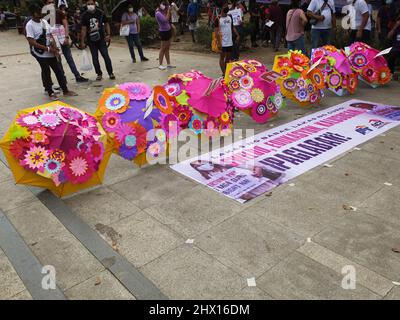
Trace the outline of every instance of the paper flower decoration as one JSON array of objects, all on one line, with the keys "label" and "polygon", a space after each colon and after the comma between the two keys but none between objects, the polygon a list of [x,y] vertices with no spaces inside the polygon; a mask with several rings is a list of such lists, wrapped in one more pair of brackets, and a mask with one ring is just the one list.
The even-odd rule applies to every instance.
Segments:
[{"label": "paper flower decoration", "polygon": [[322,97],[322,93],[321,89],[324,87],[323,80],[323,73],[310,67],[310,62],[309,58],[302,54],[301,51],[289,51],[288,54],[275,56],[273,70],[284,75],[275,81],[279,84],[282,95],[302,106],[318,103]]},{"label": "paper flower decoration", "polygon": [[[324,86],[333,92],[340,96],[349,93],[354,94],[358,84],[356,74],[352,68],[349,59],[343,50],[336,49],[334,46],[329,45],[312,50],[311,63],[312,64],[320,62],[310,73],[310,75],[313,79],[316,87],[320,89]],[[310,97],[314,100],[315,96]]]},{"label": "paper flower decoration", "polygon": [[129,96],[127,92],[123,90],[115,88],[111,88],[113,89],[107,89],[104,91],[102,96],[99,101],[99,105],[102,111],[104,112],[108,112],[113,111],[111,112],[121,113],[125,112],[126,109],[129,103]]},{"label": "paper flower decoration", "polygon": [[[162,121],[162,126],[165,130],[169,139],[174,136],[170,123],[175,121],[178,126],[178,131],[188,129],[195,134],[200,134],[204,132],[205,124],[203,119],[215,119],[215,122],[209,123],[210,127],[215,125],[216,130],[210,130],[206,133],[219,134],[221,129],[219,118],[226,112],[228,115],[226,126],[230,127],[233,122],[233,117],[228,116],[231,112],[233,116],[233,107],[229,98],[228,100],[228,88],[223,79],[212,79],[205,76],[200,72],[196,70],[180,74],[174,74],[169,77],[168,83],[162,85],[170,98],[172,109],[172,116],[168,117],[164,115]],[[250,86],[252,79],[247,79],[249,80],[244,84]],[[243,68],[238,71],[239,74],[244,74]],[[232,85],[240,87],[239,81]]]},{"label": "paper flower decoration", "polygon": [[131,100],[143,100],[147,99],[150,95],[152,91],[150,87],[144,83],[130,82],[118,85],[118,88],[127,92]]},{"label": "paper flower decoration", "polygon": [[45,105],[20,111],[15,121],[18,125],[12,125],[2,140],[1,145],[6,154],[8,162],[19,182],[48,188],[59,195],[69,194],[78,190],[82,187],[88,187],[100,183],[110,154],[107,142],[107,137],[101,126],[93,116],[61,102],[54,102]]},{"label": "paper flower decoration", "polygon": [[153,91],[145,83],[135,83],[131,82],[118,85],[118,88],[105,89],[102,97],[109,96],[113,93],[117,92],[128,100],[124,101],[124,106],[116,110],[108,108],[104,108],[104,99],[100,101],[95,114],[96,118],[102,123],[104,129],[113,141],[113,152],[130,161],[133,161],[139,165],[147,163],[146,152],[148,146],[147,135],[153,129],[160,126],[161,119],[161,115],[166,112],[172,112],[172,107],[167,93],[163,87],[155,87]]},{"label": "paper flower decoration", "polygon": [[356,42],[352,44],[351,43],[350,47],[346,48],[348,56],[349,61],[352,68],[358,75],[360,79],[367,83],[374,88],[380,85],[383,85],[387,83],[391,80],[391,73],[387,66],[387,62],[382,54],[380,54],[380,51],[364,43],[360,42]]},{"label": "paper flower decoration", "polygon": [[[268,97],[273,96],[279,91],[279,87],[276,82],[277,79],[282,77],[282,74],[267,70],[265,66],[259,61],[253,59],[251,60],[245,60],[229,63],[225,75],[225,81],[228,85],[228,93],[234,107],[246,113],[251,115],[254,120],[259,123],[265,123],[273,114],[266,107],[265,101]],[[288,59],[281,63],[283,66],[287,67],[293,63]],[[279,107],[276,106],[277,109],[285,105],[281,99]],[[259,116],[262,112],[263,116]]]}]

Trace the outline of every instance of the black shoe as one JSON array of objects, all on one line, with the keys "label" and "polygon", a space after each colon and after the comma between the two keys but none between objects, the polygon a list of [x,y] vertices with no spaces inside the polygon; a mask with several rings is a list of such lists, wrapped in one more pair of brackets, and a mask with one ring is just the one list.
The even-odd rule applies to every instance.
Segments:
[{"label": "black shoe", "polygon": [[114,74],[110,74],[109,77],[111,80],[115,80],[116,78]]},{"label": "black shoe", "polygon": [[136,59],[132,59],[132,63],[136,63]]},{"label": "black shoe", "polygon": [[102,75],[97,75],[96,80],[97,81],[101,81],[102,79]]},{"label": "black shoe", "polygon": [[145,57],[142,57],[141,60],[142,62],[149,61],[149,59]]},{"label": "black shoe", "polygon": [[79,77],[76,77],[76,82],[79,83],[87,82],[90,80],[81,76],[77,76]]}]

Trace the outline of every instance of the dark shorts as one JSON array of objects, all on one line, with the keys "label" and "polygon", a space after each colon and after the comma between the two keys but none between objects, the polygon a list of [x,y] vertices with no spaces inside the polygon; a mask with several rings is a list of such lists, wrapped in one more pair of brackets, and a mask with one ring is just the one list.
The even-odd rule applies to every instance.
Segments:
[{"label": "dark shorts", "polygon": [[233,48],[233,46],[228,46],[230,47],[222,47],[222,52],[232,52]]},{"label": "dark shorts", "polygon": [[170,40],[172,36],[172,32],[171,29],[167,31],[159,31],[159,34],[161,41],[168,41]]}]

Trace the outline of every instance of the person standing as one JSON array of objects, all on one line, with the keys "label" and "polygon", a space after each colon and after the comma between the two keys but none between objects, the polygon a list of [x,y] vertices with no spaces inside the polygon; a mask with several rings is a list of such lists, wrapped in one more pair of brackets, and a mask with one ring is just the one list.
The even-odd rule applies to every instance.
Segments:
[{"label": "person standing", "polygon": [[307,15],[310,20],[311,28],[311,36],[312,48],[317,48],[318,46],[322,46],[330,44],[330,40],[332,29],[336,29],[335,5],[333,0],[311,0],[311,1],[307,9]]},{"label": "person standing", "polygon": [[127,41],[131,57],[133,63],[136,63],[136,59],[134,49],[134,45],[136,45],[141,61],[143,62],[149,59],[144,56],[139,33],[140,35],[140,20],[138,16],[134,11],[133,5],[128,5],[127,11],[122,15],[121,22],[121,26],[129,25],[129,35],[125,37]]},{"label": "person standing", "polygon": [[[239,5],[240,4],[237,4],[235,0],[230,4],[228,6],[229,9],[228,14],[232,17],[233,21],[233,25],[235,28],[240,37],[240,39],[242,39],[243,33],[243,25],[242,27],[243,19],[243,12]],[[236,37],[234,32],[233,39],[233,49],[231,57],[232,60],[235,61],[239,60],[240,52],[240,41],[236,41]]]},{"label": "person standing", "polygon": [[[159,70],[165,70],[168,68],[173,68],[176,66],[171,65],[170,58],[170,47],[172,35],[171,24],[170,25],[171,12],[169,4],[167,0],[161,0],[157,9],[156,8],[155,17],[157,22],[159,26],[159,36],[161,40],[161,45],[159,53]],[[163,66],[163,62],[164,56],[167,62],[167,67]]]},{"label": "person standing", "polygon": [[271,40],[273,48],[275,52],[279,51],[280,44],[282,36],[283,26],[283,13],[281,8],[278,3],[278,0],[272,0],[271,4],[269,8],[269,15],[267,15],[266,19],[273,22],[272,26],[270,27],[271,35]]},{"label": "person standing", "polygon": [[400,56],[400,11],[398,11],[396,16],[394,20],[393,26],[390,30],[387,36],[387,37],[391,44],[392,48],[390,52],[387,57],[388,65],[395,79],[399,80],[398,79],[398,74],[395,78],[396,60],[397,62]]},{"label": "person standing", "polygon": [[0,8],[0,30],[2,31],[6,31],[6,17],[4,11],[4,9]]},{"label": "person standing", "polygon": [[188,26],[191,33],[191,35],[193,43],[195,43],[195,32],[197,28],[198,24],[199,8],[199,4],[198,6],[197,0],[190,0],[190,2],[187,8]]},{"label": "person standing", "polygon": [[254,2],[250,3],[250,11],[249,9],[250,15],[251,35],[250,34],[252,48],[253,47],[258,47],[257,40],[257,36],[259,32],[260,16],[259,8],[259,4],[257,2]]},{"label": "person standing", "polygon": [[106,42],[110,40],[110,26],[104,13],[100,9],[96,7],[94,0],[87,0],[87,11],[84,12],[82,16],[81,45],[83,49],[83,44],[86,38],[92,57],[93,64],[97,75],[96,80],[101,82],[102,78],[102,71],[100,66],[98,54],[100,53],[104,60],[109,77],[112,80],[116,79],[113,73],[113,69]]},{"label": "person standing", "polygon": [[[310,36],[311,29],[311,25],[309,21],[308,19],[308,21],[304,28],[305,34],[305,41],[306,39],[309,43],[311,40],[311,34]],[[311,0],[306,0],[301,4],[300,8],[302,9],[306,16],[307,18],[307,9],[309,5]]]},{"label": "person standing", "polygon": [[178,32],[179,18],[179,9],[176,3],[172,1],[171,6],[171,20],[172,24],[171,26],[173,30],[173,41],[175,42],[179,42],[180,40],[177,36]]},{"label": "person standing", "polygon": [[379,42],[380,48],[383,49],[387,46],[387,41],[388,43],[387,36],[389,31],[389,27],[391,23],[392,17],[390,9],[390,5],[392,4],[392,0],[382,0],[381,6],[378,11],[377,18],[377,23],[376,23]]},{"label": "person standing", "polygon": [[[55,8],[55,0],[47,0],[45,5],[42,10],[42,13],[52,7],[55,12],[55,25],[51,26],[55,30],[60,30],[55,33],[65,35],[59,40],[61,51],[64,56],[71,71],[74,75],[77,83],[87,82],[89,80],[81,76],[77,68],[74,60],[72,54],[70,46],[69,27],[67,16],[65,9],[65,4],[60,4],[60,8]],[[60,65],[63,72],[65,74],[62,64],[60,55]],[[51,16],[48,21],[50,25],[51,25],[52,21]]]},{"label": "person standing", "polygon": [[233,35],[236,34],[236,41],[240,41],[240,37],[236,29],[233,24],[233,19],[229,14],[228,16],[229,8],[225,5],[222,10],[220,18],[216,22],[216,36],[221,38],[221,50],[219,63],[223,76],[225,75],[226,66],[228,62],[230,62],[234,43],[233,42]]},{"label": "person standing", "polygon": [[354,8],[355,16],[355,24],[350,33],[350,42],[352,43],[356,41],[360,41],[366,43],[370,43],[371,31],[371,20],[370,11],[367,2],[364,0],[355,0],[351,3]]},{"label": "person standing", "polygon": [[300,0],[291,0],[291,8],[288,12],[286,18],[286,31],[287,29],[286,38],[289,50],[300,50],[306,55],[305,43],[304,38],[304,28],[308,21],[306,16],[304,12],[300,6]]},{"label": "person standing", "polygon": [[76,96],[76,93],[68,89],[65,77],[56,56],[59,55],[58,49],[54,42],[51,33],[51,27],[47,21],[42,18],[42,8],[37,5],[33,5],[30,9],[33,18],[27,22],[25,29],[27,40],[30,46],[31,53],[40,65],[42,81],[43,85],[51,100],[58,100],[58,97],[52,89],[51,71],[52,69],[63,92],[64,96]]}]

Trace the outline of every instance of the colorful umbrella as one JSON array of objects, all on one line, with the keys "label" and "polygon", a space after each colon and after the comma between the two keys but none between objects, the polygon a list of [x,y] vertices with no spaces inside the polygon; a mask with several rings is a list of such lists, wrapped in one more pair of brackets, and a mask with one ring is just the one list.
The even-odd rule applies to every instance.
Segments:
[{"label": "colorful umbrella", "polygon": [[306,106],[318,103],[323,96],[324,80],[322,72],[314,64],[311,68],[309,65],[309,58],[299,51],[294,51],[290,50],[287,54],[275,56],[273,70],[281,74],[283,76],[276,80],[279,85],[283,95],[301,106]]},{"label": "colorful umbrella", "polygon": [[[354,94],[358,84],[358,75],[353,70],[345,52],[333,46],[329,45],[312,50],[311,64],[319,64],[315,67],[323,73],[325,87],[332,91],[338,95],[341,96],[348,93]],[[310,74],[314,77],[318,77],[317,73],[312,70]]]},{"label": "colorful umbrella", "polygon": [[[155,89],[153,91],[147,84],[130,82],[121,84],[114,88],[109,88],[105,89],[102,96],[99,101],[98,107],[95,114],[96,118],[102,123],[104,129],[113,141],[113,151],[125,159],[132,161],[139,165],[147,164],[147,151],[158,149],[157,156],[160,155],[165,148],[165,140],[159,131],[156,135],[154,132],[161,128],[160,124],[165,107],[169,103],[166,91],[160,92]],[[158,146],[151,146],[156,143]],[[151,157],[156,154],[150,154]]]},{"label": "colorful umbrella", "polygon": [[346,49],[351,66],[355,72],[357,72],[360,78],[369,84],[374,87],[388,83],[391,79],[392,75],[387,65],[386,59],[382,55],[378,55],[380,51],[364,43],[360,42],[356,42],[352,44]]},{"label": "colorful umbrella", "polygon": [[257,123],[265,123],[273,116],[277,114],[279,110],[284,104],[278,85],[275,82],[281,75],[273,71],[268,71],[262,63],[256,60],[244,60],[235,62],[228,63],[225,75],[225,81],[228,87],[230,96],[233,104],[236,108],[243,111],[251,116]]},{"label": "colorful umbrella", "polygon": [[19,111],[16,117],[0,143],[9,165],[13,173],[16,183],[31,185],[46,188],[61,197],[89,187],[102,183],[105,169],[111,154],[111,146],[102,127],[94,117],[80,110],[61,102],[54,102],[43,105]]},{"label": "colorful umbrella", "polygon": [[180,130],[189,129],[195,134],[204,134],[211,136],[218,134],[225,135],[229,134],[232,127],[233,119],[233,107],[228,98],[226,86],[223,79],[217,79],[213,80],[205,76],[199,71],[194,70],[184,73],[171,75],[168,82],[163,86],[170,98],[174,110],[163,118],[162,125],[167,132],[168,137],[171,137],[171,123],[177,124],[173,127],[179,132]]}]

